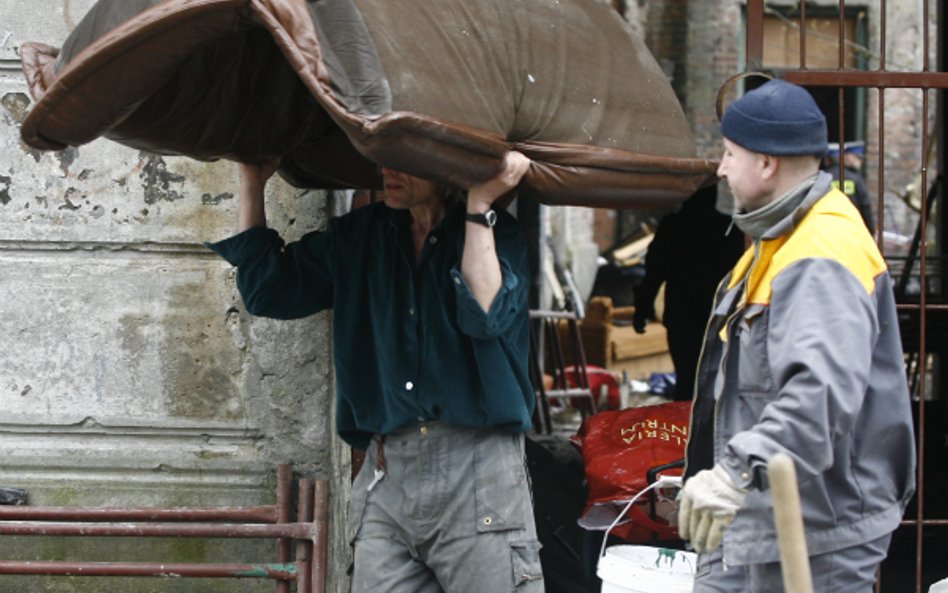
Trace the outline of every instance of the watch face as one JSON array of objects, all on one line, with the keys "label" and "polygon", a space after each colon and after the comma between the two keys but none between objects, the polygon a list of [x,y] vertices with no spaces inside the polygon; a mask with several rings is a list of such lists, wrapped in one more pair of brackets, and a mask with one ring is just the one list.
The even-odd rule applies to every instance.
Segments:
[{"label": "watch face", "polygon": [[495,211],[491,209],[484,214],[484,218],[488,226],[495,226],[497,219],[497,215]]}]

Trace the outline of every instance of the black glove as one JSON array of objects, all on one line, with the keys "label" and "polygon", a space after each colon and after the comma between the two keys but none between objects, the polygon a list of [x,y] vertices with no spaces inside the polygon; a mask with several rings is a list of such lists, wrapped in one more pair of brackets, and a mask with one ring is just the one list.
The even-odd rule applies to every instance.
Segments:
[{"label": "black glove", "polygon": [[636,305],[634,311],[632,324],[635,331],[640,334],[644,334],[646,330],[646,326],[649,321],[655,319],[655,314],[654,307],[650,305],[640,306]]}]

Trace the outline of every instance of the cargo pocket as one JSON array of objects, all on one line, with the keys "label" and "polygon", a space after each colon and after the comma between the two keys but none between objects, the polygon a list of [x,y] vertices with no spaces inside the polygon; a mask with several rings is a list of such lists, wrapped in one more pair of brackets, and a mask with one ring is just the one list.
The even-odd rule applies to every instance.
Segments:
[{"label": "cargo pocket", "polygon": [[537,541],[512,541],[511,545],[513,576],[513,582],[518,591],[542,590],[543,577],[539,554],[541,544]]},{"label": "cargo pocket", "polygon": [[523,435],[492,432],[482,432],[474,448],[474,465],[476,528],[478,532],[504,531],[525,528],[527,512],[532,514],[529,505],[529,493],[523,445]]}]

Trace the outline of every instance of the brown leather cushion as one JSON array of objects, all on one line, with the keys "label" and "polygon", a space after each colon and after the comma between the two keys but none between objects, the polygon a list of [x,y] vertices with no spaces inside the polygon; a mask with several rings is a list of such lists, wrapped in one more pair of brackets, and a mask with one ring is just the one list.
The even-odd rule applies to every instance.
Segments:
[{"label": "brown leather cushion", "polygon": [[378,187],[378,164],[466,188],[498,172],[504,154],[513,147],[534,160],[521,188],[546,203],[612,207],[661,207],[681,201],[713,176],[714,162],[696,158],[688,124],[667,80],[644,45],[606,3],[587,0],[320,0],[100,0],[66,40],[61,51],[40,43],[24,43],[21,55],[35,103],[22,127],[23,140],[36,148],[54,150],[104,137],[143,150],[210,160],[222,158],[249,161],[281,156],[280,175],[299,187]]}]

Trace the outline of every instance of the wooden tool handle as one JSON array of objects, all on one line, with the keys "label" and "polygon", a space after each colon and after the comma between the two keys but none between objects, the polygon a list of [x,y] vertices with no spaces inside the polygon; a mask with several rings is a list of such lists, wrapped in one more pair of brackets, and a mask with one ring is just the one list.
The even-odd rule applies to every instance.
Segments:
[{"label": "wooden tool handle", "polygon": [[768,462],[769,481],[771,487],[785,593],[813,593],[813,585],[805,537],[800,500],[794,464],[790,457],[783,453],[777,453]]}]

